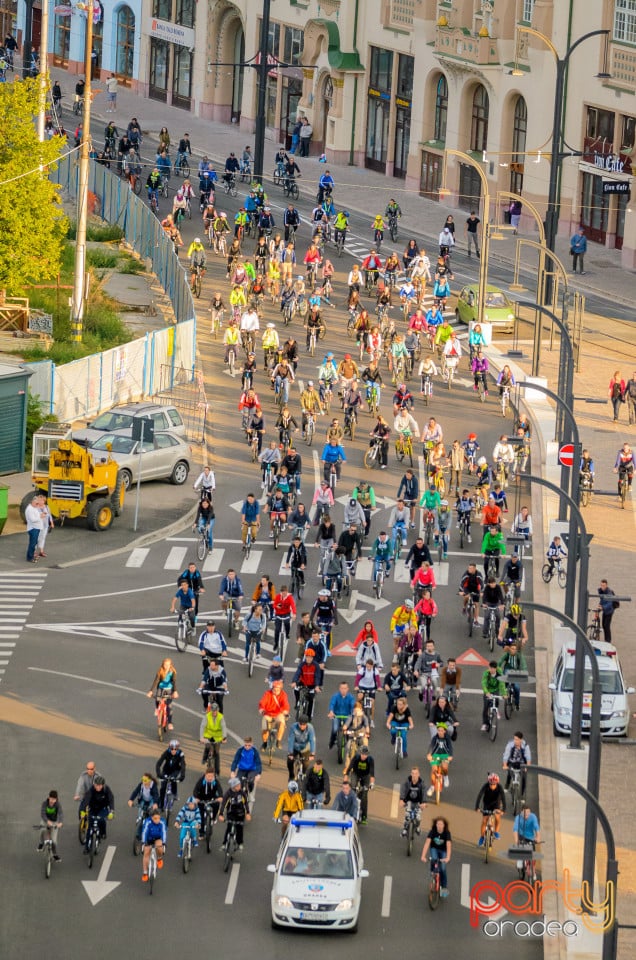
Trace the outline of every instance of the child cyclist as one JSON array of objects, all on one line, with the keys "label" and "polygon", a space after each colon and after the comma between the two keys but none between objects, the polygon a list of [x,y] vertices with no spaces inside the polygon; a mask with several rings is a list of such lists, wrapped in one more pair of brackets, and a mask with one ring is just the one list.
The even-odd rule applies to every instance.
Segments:
[{"label": "child cyclist", "polygon": [[183,844],[186,836],[189,832],[194,847],[198,846],[198,838],[202,823],[201,816],[197,800],[194,796],[189,796],[185,803],[176,816],[174,826],[180,830],[179,841],[179,848],[178,857],[182,858]]},{"label": "child cyclist", "polygon": [[378,245],[382,243],[385,226],[384,220],[382,215],[376,215],[373,222],[372,226],[374,233],[374,242]]}]

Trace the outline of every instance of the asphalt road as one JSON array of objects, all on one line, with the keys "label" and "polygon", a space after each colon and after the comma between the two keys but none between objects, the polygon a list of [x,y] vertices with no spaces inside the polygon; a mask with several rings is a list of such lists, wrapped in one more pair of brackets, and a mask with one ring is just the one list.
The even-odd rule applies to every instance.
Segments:
[{"label": "asphalt road", "polygon": [[[277,757],[259,785],[253,823],[247,829],[245,850],[230,877],[222,873],[220,853],[198,850],[191,875],[183,877],[176,861],[176,830],[152,901],[139,881],[140,865],[130,853],[134,819],[124,802],[145,769],[151,769],[162,748],[156,741],[152,705],[144,696],[165,651],[174,655],[173,621],[168,612],[175,579],[195,544],[186,526],[168,539],[115,556],[95,557],[105,538],[76,539],[69,529],[55,532],[56,561],[85,557],[85,562],[60,569],[40,567],[27,595],[22,567],[8,568],[2,581],[7,620],[7,655],[0,687],[0,723],[8,756],[1,808],[4,848],[0,871],[5,897],[0,926],[0,947],[7,958],[29,958],[44,947],[52,958],[74,956],[91,944],[129,956],[145,956],[163,947],[209,948],[211,932],[216,950],[273,953],[299,944],[306,958],[324,956],[325,944],[319,935],[302,935],[300,940],[270,930],[267,864],[274,859],[280,830],[271,820],[275,797],[288,780],[283,760]],[[425,903],[426,871],[418,856],[408,861],[399,834],[395,787],[408,772],[395,770],[388,734],[378,722],[371,743],[378,785],[370,800],[370,823],[361,831],[369,877],[365,882],[357,948],[378,951],[378,936],[403,949],[420,952],[424,934],[433,946],[464,950],[483,946],[486,937],[470,927],[467,892],[478,879],[513,880],[514,864],[501,857],[485,867],[476,846],[480,817],[473,812],[475,797],[489,770],[499,768],[507,734],[520,727],[535,748],[536,724],[531,686],[518,716],[504,721],[495,745],[480,732],[480,680],[483,666],[464,666],[461,726],[449,788],[439,809],[449,820],[455,843],[448,899],[434,918]],[[233,507],[261,479],[248,459],[236,407],[240,386],[221,370],[219,346],[203,335],[199,345],[214,422],[212,444],[217,477],[215,550],[207,562],[202,617],[218,609],[218,580],[227,567],[236,566],[250,595],[259,574],[268,572],[278,586],[282,556],[265,537],[255,547],[246,570],[239,553],[239,514]],[[97,880],[97,869],[89,872],[75,836],[75,805],[71,799],[76,779],[88,758],[94,758],[116,794],[117,817],[109,827],[108,880],[118,884],[94,907],[81,881]],[[430,411],[442,423],[447,443],[475,429],[488,455],[504,426],[493,392],[483,408],[475,399],[463,362],[454,391],[437,386]],[[448,561],[438,569],[440,615],[432,633],[444,658],[474,649],[487,660],[489,651],[479,635],[469,639],[455,591],[471,550],[460,551],[454,534]],[[353,597],[334,633],[334,646],[353,638],[368,616],[378,625],[385,663],[390,662],[389,613],[407,595],[404,574],[388,581],[382,602],[372,600],[369,563],[361,560]],[[222,758],[224,778],[238,738],[259,732],[256,704],[264,688],[265,663],[249,679],[234,642],[228,667],[231,692],[225,712],[232,735]],[[194,690],[199,678],[198,657],[191,651],[178,657],[180,699],[174,723],[189,761],[182,799],[201,770],[198,731],[202,705]],[[39,806],[50,787],[60,790],[67,825],[61,843],[63,860],[48,883],[34,850]],[[327,703],[341,676],[353,678],[352,657],[345,654],[331,658],[325,688],[315,711],[318,744],[337,789],[338,769],[328,741]],[[364,428],[372,423],[365,413],[356,442],[348,445],[339,496],[347,494],[363,474]],[[426,768],[428,732],[421,705],[413,699],[416,728],[409,744],[410,760]],[[327,312],[328,335],[324,345],[340,357],[350,344],[344,332],[344,310]],[[377,497],[393,499],[402,473],[391,454],[391,469],[372,475]],[[308,503],[316,481],[313,453],[303,445],[305,499]],[[514,948],[521,958],[539,957],[540,942],[517,938]],[[274,405],[260,372],[257,379],[271,433]],[[495,957],[509,953],[510,937],[491,939],[487,951]],[[299,378],[315,376],[317,362],[301,354]],[[318,587],[313,561],[303,609],[308,607]],[[220,263],[208,266],[206,293],[221,279]],[[343,301],[342,272],[351,263],[347,256],[338,267],[337,304]],[[373,535],[389,520],[386,504],[373,519]],[[511,817],[506,818],[498,853],[511,840]],[[184,229],[186,244],[199,228],[195,220]],[[426,412],[418,400],[416,415],[420,428]],[[529,664],[532,675],[534,637],[530,636]],[[391,390],[384,390],[383,409],[388,411]],[[511,494],[509,520],[514,515],[515,497]],[[297,411],[298,386],[290,405]],[[268,305],[265,320],[276,317]],[[335,513],[340,526],[342,504]]]}]

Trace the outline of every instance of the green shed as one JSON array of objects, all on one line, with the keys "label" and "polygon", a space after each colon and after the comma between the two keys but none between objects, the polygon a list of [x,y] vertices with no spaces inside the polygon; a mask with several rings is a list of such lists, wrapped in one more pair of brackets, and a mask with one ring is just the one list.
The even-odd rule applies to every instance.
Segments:
[{"label": "green shed", "polygon": [[0,362],[0,475],[20,472],[24,472],[24,453],[26,433],[28,398],[28,385],[31,372],[21,366]]}]

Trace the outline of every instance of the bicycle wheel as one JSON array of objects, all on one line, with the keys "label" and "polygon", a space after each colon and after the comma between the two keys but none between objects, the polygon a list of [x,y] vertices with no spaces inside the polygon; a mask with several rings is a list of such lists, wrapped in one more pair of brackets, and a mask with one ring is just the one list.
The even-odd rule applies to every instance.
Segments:
[{"label": "bicycle wheel", "polygon": [[495,644],[496,636],[495,622],[493,617],[491,617],[488,636],[488,642],[490,651],[493,652]]},{"label": "bicycle wheel", "polygon": [[178,652],[184,652],[186,648],[187,644],[186,626],[185,619],[182,618],[178,623],[175,634],[175,642]]},{"label": "bicycle wheel", "polygon": [[490,851],[492,844],[492,831],[489,825],[486,829],[484,837],[484,862],[488,864],[489,860]]},{"label": "bicycle wheel", "polygon": [[504,701],[504,711],[505,717],[508,721],[511,718],[513,710],[513,704],[511,696],[507,695]]},{"label": "bicycle wheel", "polygon": [[211,845],[213,829],[213,822],[212,815],[211,811],[206,813],[205,828],[205,836],[206,852],[208,855],[211,851]]},{"label": "bicycle wheel", "polygon": [[590,502],[590,490],[584,487],[581,491],[581,507],[587,507]]},{"label": "bicycle wheel", "polygon": [[384,575],[382,571],[377,571],[374,587],[375,592],[377,600],[381,599],[383,586]]},{"label": "bicycle wheel", "polygon": [[505,391],[501,398],[501,403],[502,417],[507,417],[508,401],[508,397]]},{"label": "bicycle wheel", "polygon": [[588,626],[587,631],[588,637],[590,641],[595,642],[600,639],[600,624],[598,620],[595,620]]},{"label": "bicycle wheel", "polygon": [[166,822],[166,826],[169,826],[171,813],[174,801],[174,796],[172,792],[172,788],[170,783],[168,783],[164,800],[163,809],[164,817]]},{"label": "bicycle wheel", "polygon": [[53,860],[52,847],[50,842],[47,842],[45,849],[45,858],[44,871],[46,879],[50,878]]},{"label": "bicycle wheel", "polygon": [[493,711],[490,716],[490,719],[488,735],[491,742],[495,742],[497,735],[498,720],[496,711]]},{"label": "bicycle wheel", "polygon": [[230,833],[225,846],[225,852],[223,870],[226,874],[228,872],[230,864],[232,860],[234,849],[234,834]]},{"label": "bicycle wheel", "polygon": [[181,175],[183,179],[187,179],[190,174],[190,167],[188,163],[184,157],[179,164],[178,169],[179,174]]},{"label": "bicycle wheel", "polygon": [[132,848],[133,852],[133,856],[139,856],[141,852],[142,848],[140,832],[140,827],[136,822],[135,827]]},{"label": "bicycle wheel", "polygon": [[88,866],[90,870],[92,868],[97,848],[97,838],[96,829],[93,827],[89,841],[88,848]]},{"label": "bicycle wheel", "polygon": [[396,441],[395,448],[396,459],[401,463],[404,459],[405,454],[404,447],[403,443]]},{"label": "bicycle wheel", "polygon": [[561,588],[564,589],[566,585],[567,577],[567,573],[565,569],[559,568],[558,573],[558,583]]},{"label": "bicycle wheel", "polygon": [[414,821],[410,816],[407,828],[407,856],[410,857],[412,853],[414,839],[415,829]]},{"label": "bicycle wheel", "polygon": [[200,538],[197,545],[197,556],[199,561],[204,562],[207,552],[207,542],[206,537],[204,532]]},{"label": "bicycle wheel", "polygon": [[[279,640],[279,651],[281,659],[281,663],[284,664],[288,643],[288,637],[284,628],[281,632]],[[302,588],[298,590],[298,598],[301,599],[302,597]]]},{"label": "bicycle wheel", "polygon": [[440,880],[438,871],[434,871],[432,875],[429,887],[428,902],[431,910],[435,911],[439,905],[440,899]]},{"label": "bicycle wheel", "polygon": [[273,532],[273,544],[274,550],[277,550],[279,542],[280,532],[280,527],[278,523],[275,522]]},{"label": "bicycle wheel", "polygon": [[201,277],[199,273],[197,273],[194,278],[193,291],[196,298],[200,298],[201,292]]},{"label": "bicycle wheel", "polygon": [[549,563],[545,563],[542,567],[541,573],[543,581],[548,584],[551,581],[553,573]]},{"label": "bicycle wheel", "polygon": [[468,624],[468,637],[472,637],[474,626],[474,619],[472,605],[468,610],[467,616]]},{"label": "bicycle wheel", "polygon": [[182,853],[182,866],[184,874],[188,873],[190,868],[192,847],[192,841],[190,836],[188,833],[184,841]]},{"label": "bicycle wheel", "polygon": [[248,674],[250,678],[253,674],[254,668],[254,663],[256,652],[256,643],[252,640],[250,644],[248,655]]},{"label": "bicycle wheel", "polygon": [[336,743],[337,749],[337,760],[338,764],[342,764],[344,762],[345,748],[345,734],[341,725],[338,730]]},{"label": "bicycle wheel", "polygon": [[435,790],[435,794],[434,792],[435,800],[435,804],[439,806],[442,791],[443,783],[443,779],[441,774],[436,775]]},{"label": "bicycle wheel", "polygon": [[511,797],[511,804],[514,816],[518,815],[521,809],[521,794],[520,787],[517,781],[513,780],[510,787]]},{"label": "bicycle wheel", "polygon": [[85,817],[80,817],[78,825],[78,838],[81,845],[84,846],[86,842],[87,830],[88,826],[87,817],[83,816]]},{"label": "bicycle wheel", "polygon": [[398,234],[397,228],[397,224],[391,223],[389,228],[390,232],[391,239],[393,243],[396,243]]},{"label": "bicycle wheel", "polygon": [[397,734],[396,736],[395,749],[395,760],[396,770],[399,770],[402,754],[402,740],[401,735]]},{"label": "bicycle wheel", "polygon": [[156,875],[157,865],[156,849],[152,846],[149,864],[149,869],[148,873],[149,879],[148,883],[149,889],[149,895],[153,895],[153,890],[154,882]]},{"label": "bicycle wheel", "polygon": [[376,466],[377,460],[377,450],[375,447],[371,447],[365,452],[364,457],[364,465],[366,469],[372,469]]}]

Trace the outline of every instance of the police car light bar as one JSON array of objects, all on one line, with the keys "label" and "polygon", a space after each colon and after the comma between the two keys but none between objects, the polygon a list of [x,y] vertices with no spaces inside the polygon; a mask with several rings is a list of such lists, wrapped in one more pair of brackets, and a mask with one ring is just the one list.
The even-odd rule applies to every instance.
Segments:
[{"label": "police car light bar", "polygon": [[350,828],[354,825],[352,820],[335,821],[323,819],[308,820],[304,819],[300,819],[296,817],[291,817],[291,823],[293,826],[300,827],[306,826],[313,827],[328,827],[340,829]]}]

